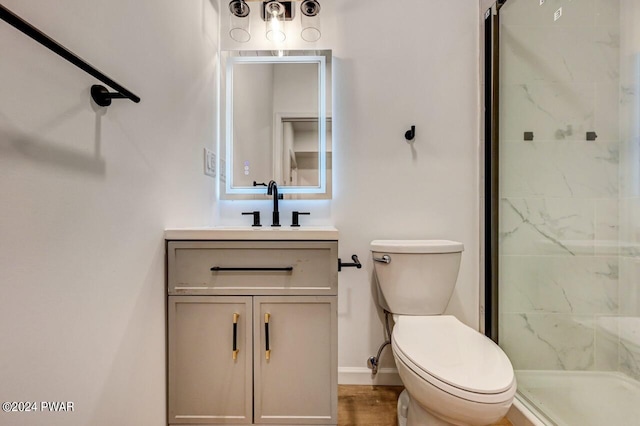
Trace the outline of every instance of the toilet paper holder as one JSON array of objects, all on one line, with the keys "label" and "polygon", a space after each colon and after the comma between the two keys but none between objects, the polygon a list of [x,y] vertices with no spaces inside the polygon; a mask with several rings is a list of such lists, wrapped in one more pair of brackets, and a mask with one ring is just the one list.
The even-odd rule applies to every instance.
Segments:
[{"label": "toilet paper holder", "polygon": [[353,254],[351,257],[353,261],[353,263],[343,263],[339,257],[338,260],[338,271],[341,272],[342,268],[345,267],[356,267],[357,269],[361,269],[362,267],[357,255]]}]

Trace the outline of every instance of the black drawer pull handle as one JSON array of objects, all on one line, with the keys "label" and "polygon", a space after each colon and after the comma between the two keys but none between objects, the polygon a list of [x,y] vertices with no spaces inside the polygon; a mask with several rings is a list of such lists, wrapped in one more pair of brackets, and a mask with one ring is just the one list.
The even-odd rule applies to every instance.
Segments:
[{"label": "black drawer pull handle", "polygon": [[232,359],[236,361],[239,350],[237,348],[237,324],[239,316],[239,314],[234,312],[233,317],[233,348]]},{"label": "black drawer pull handle", "polygon": [[270,355],[271,349],[270,351],[269,336],[269,327],[270,315],[269,313],[265,313],[264,317],[265,327],[265,358],[266,360],[270,360]]},{"label": "black drawer pull handle", "polygon": [[226,267],[214,266],[209,270],[214,271],[292,271],[294,266],[280,267]]}]

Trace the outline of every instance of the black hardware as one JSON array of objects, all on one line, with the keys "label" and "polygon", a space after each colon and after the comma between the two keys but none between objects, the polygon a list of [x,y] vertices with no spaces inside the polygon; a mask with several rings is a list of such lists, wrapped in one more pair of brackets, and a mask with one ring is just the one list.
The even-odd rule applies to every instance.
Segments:
[{"label": "black hardware", "polygon": [[299,215],[310,215],[310,212],[303,212],[293,211],[292,214],[292,222],[291,227],[300,227],[299,220]]},{"label": "black hardware", "polygon": [[598,136],[597,135],[595,131],[590,131],[586,132],[586,140],[589,141],[595,141]]},{"label": "black hardware", "polygon": [[342,269],[342,267],[355,267],[361,270],[362,266],[356,254],[355,254],[351,256],[351,257],[354,262],[352,263],[342,263],[341,259],[339,257],[338,262],[338,271],[340,272]]},{"label": "black hardware", "polygon": [[253,211],[251,212],[243,212],[242,215],[253,215],[253,223],[252,227],[259,227],[263,226],[260,223],[260,212],[258,211]]},{"label": "black hardware", "polygon": [[270,314],[266,312],[265,317],[265,351],[266,359],[269,360],[270,358],[270,353],[269,332],[269,328]]},{"label": "black hardware", "polygon": [[278,190],[276,182],[272,180],[268,183],[267,195],[273,195],[273,202],[274,208],[272,216],[272,227],[280,227],[279,219],[278,202]]},{"label": "black hardware", "polygon": [[494,341],[498,342],[498,288],[498,273],[499,269],[498,260],[499,222],[498,218],[500,198],[499,187],[499,138],[500,118],[498,101],[500,97],[499,65],[500,33],[500,8],[501,2],[498,2],[496,10],[488,9],[484,21],[484,141],[484,200],[484,247],[485,253],[483,266],[485,289],[484,297],[485,311],[485,334]]},{"label": "black hardware", "polygon": [[92,86],[91,91],[92,97],[96,103],[101,106],[106,106],[111,103],[111,99],[118,98],[127,98],[136,103],[140,102],[140,98],[86,62],[45,34],[0,4],[0,18],[44,46],[102,82],[117,91],[117,93],[110,93],[102,86]]},{"label": "black hardware", "polygon": [[265,322],[265,347],[266,351],[268,351],[270,350],[269,337],[269,322]]},{"label": "black hardware", "polygon": [[235,320],[233,323],[233,350],[234,352],[237,351],[237,323]]},{"label": "black hardware", "polygon": [[525,142],[526,141],[533,141],[534,139],[534,133],[530,131],[525,131],[523,137]]},{"label": "black hardware", "polygon": [[410,141],[414,139],[416,134],[415,129],[415,125],[412,125],[410,129],[405,132],[405,137],[407,141]]},{"label": "black hardware", "polygon": [[95,103],[100,106],[105,107],[111,105],[112,99],[117,99],[126,98],[128,97],[118,92],[109,92],[105,86],[99,85],[91,85],[91,95]]},{"label": "black hardware", "polygon": [[209,269],[212,271],[292,271],[294,266],[280,267],[224,267],[214,266]]},{"label": "black hardware", "polygon": [[268,184],[262,183],[253,182],[253,186],[267,186],[267,195],[273,195],[273,204],[272,223],[271,227],[280,227],[279,218],[278,203],[278,199],[283,199],[282,194],[279,195],[278,192],[277,183],[272,179]]}]

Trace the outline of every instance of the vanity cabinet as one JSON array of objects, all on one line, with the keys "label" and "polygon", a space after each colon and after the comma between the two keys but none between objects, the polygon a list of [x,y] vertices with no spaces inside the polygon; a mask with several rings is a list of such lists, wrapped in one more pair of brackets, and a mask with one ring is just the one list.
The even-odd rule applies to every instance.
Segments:
[{"label": "vanity cabinet", "polygon": [[[253,362],[251,349],[253,340],[252,305],[251,297],[184,296],[169,297],[168,310],[168,400],[169,424],[187,424],[252,423],[253,386],[252,367]],[[233,358],[234,315],[238,315],[235,326],[237,354]]]},{"label": "vanity cabinet", "polygon": [[[254,297],[254,423],[262,424],[337,424],[337,354],[335,340],[337,336],[337,310],[335,297],[322,296],[278,297]],[[269,356],[266,353],[265,315],[269,315]]]},{"label": "vanity cabinet", "polygon": [[168,425],[200,424],[209,425],[256,424],[337,425],[337,241],[167,241],[168,271]]}]

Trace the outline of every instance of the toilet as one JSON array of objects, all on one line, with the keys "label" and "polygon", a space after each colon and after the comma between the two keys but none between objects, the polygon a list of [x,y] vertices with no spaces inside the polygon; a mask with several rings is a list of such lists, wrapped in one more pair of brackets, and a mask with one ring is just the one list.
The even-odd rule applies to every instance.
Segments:
[{"label": "toilet", "polygon": [[378,284],[378,300],[381,307],[392,314],[395,322],[391,339],[392,351],[399,374],[405,388],[398,401],[398,423],[402,426],[489,425],[503,418],[511,406],[516,390],[516,382],[513,368],[506,354],[490,339],[450,315],[442,315],[449,302],[455,286],[464,247],[462,243],[444,240],[373,240],[370,245]]}]

